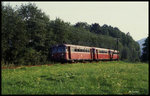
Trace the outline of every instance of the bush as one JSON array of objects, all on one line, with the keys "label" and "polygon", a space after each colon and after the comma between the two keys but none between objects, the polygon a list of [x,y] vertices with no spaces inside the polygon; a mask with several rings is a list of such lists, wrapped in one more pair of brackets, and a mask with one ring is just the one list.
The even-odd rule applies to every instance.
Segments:
[{"label": "bush", "polygon": [[31,49],[33,48],[28,48],[25,53],[24,60],[24,62],[25,60],[24,65],[34,65],[42,63],[40,61],[41,57],[40,59],[41,56],[41,53],[36,51],[37,50]]}]

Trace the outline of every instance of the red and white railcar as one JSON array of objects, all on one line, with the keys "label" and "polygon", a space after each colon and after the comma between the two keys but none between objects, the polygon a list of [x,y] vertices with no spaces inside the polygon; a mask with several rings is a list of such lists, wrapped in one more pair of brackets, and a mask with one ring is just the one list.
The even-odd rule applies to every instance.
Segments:
[{"label": "red and white railcar", "polygon": [[61,45],[57,45],[52,47],[51,50],[52,48],[52,53],[51,55],[53,60],[58,61],[81,61],[79,60],[83,61],[88,60],[90,61],[95,60],[115,60],[119,59],[119,53],[120,52],[109,49],[101,48],[91,47],[85,46],[75,45],[67,44],[63,44]]}]

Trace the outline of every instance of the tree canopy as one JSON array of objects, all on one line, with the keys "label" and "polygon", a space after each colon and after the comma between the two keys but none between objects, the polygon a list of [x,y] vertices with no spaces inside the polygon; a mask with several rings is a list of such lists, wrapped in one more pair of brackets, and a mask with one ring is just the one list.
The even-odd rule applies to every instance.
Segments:
[{"label": "tree canopy", "polygon": [[144,62],[149,62],[149,38],[148,36],[143,44],[143,50],[142,48],[143,51],[143,55],[142,53],[141,60]]}]

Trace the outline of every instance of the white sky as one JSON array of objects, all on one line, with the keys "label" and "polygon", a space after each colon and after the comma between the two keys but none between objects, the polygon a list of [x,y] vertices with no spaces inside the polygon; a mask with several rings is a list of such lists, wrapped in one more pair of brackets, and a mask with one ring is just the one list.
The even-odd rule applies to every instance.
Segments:
[{"label": "white sky", "polygon": [[[113,27],[118,27],[121,31],[125,33],[130,32],[130,34],[133,38],[135,41],[139,40],[148,36],[149,32],[148,28],[149,18],[148,11],[149,11],[148,7],[148,2],[115,2],[104,2],[100,1],[94,2],[57,2],[47,1],[43,2],[30,2],[31,3],[35,3],[38,7],[40,9],[48,15],[49,15],[50,19],[51,20],[55,20],[57,16],[58,17],[64,21],[67,22],[71,22],[69,23],[74,24],[78,22],[86,22],[89,24],[95,23],[99,23],[101,27],[104,24],[110,25]],[[29,2],[6,2],[5,0],[4,4],[8,4],[8,3],[14,7],[17,5],[19,5],[18,6],[22,4],[29,3]]]}]

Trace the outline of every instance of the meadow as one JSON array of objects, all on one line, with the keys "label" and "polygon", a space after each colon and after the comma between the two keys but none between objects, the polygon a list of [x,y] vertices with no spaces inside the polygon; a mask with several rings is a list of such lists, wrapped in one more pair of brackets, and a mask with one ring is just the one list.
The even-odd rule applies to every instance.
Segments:
[{"label": "meadow", "polygon": [[136,94],[140,95],[144,94],[145,95],[149,94],[149,64],[145,63],[129,63],[121,61],[112,61],[104,62],[100,61],[102,62],[96,62],[66,64],[62,64],[58,63],[50,66],[49,65],[45,65],[30,67],[22,66],[15,69],[2,69],[1,74],[2,75],[1,84],[2,95],[9,94],[9,95],[20,94],[53,94],[67,94],[71,95],[76,94],[87,94],[91,95],[93,94],[108,95],[108,94],[112,95],[116,94],[120,95],[125,94]]}]

